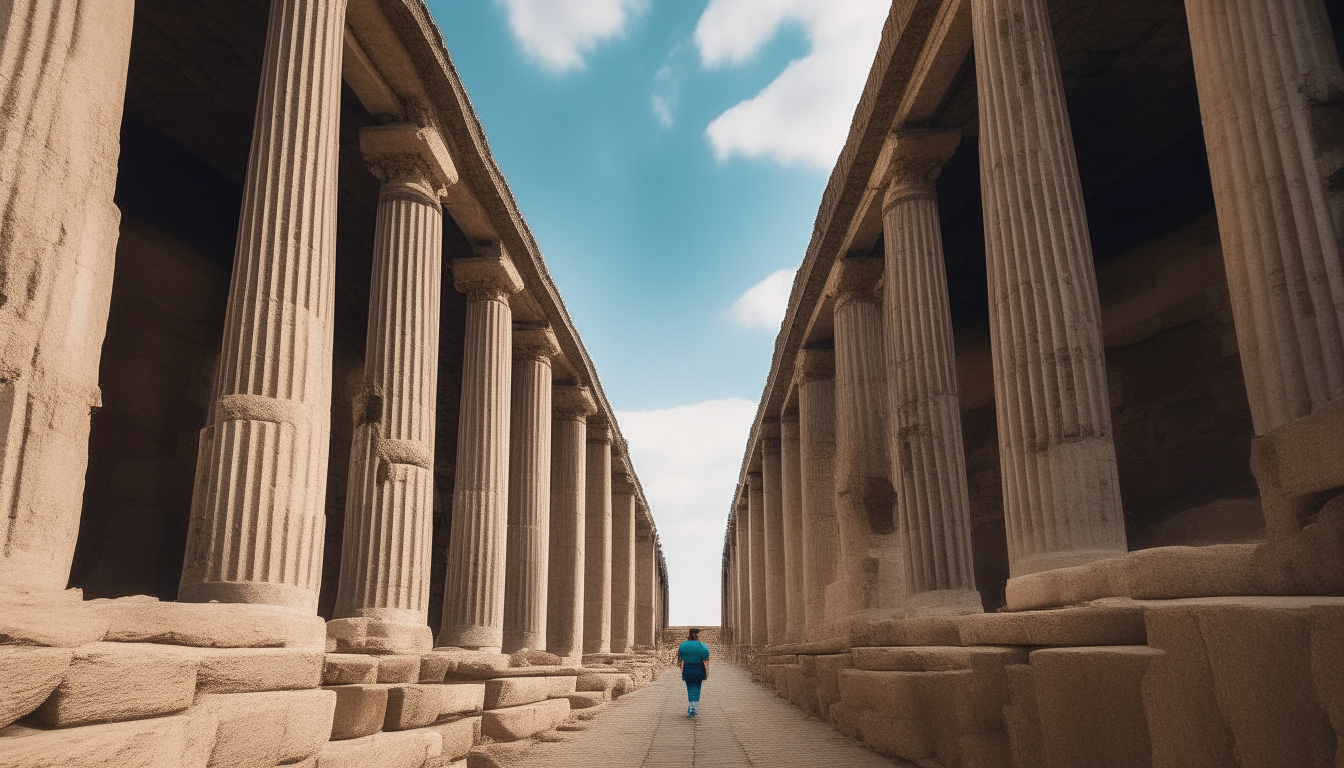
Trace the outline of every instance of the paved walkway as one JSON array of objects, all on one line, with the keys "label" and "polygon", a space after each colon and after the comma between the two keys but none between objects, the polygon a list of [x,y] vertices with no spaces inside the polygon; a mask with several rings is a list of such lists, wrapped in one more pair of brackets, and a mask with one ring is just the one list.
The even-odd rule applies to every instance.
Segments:
[{"label": "paved walkway", "polygon": [[751,682],[746,669],[719,660],[711,663],[711,678],[704,686],[698,718],[687,718],[685,688],[676,669],[664,669],[656,682],[609,704],[591,720],[577,721],[545,735],[544,740],[491,748],[497,765],[519,768],[728,768],[755,766],[766,768],[891,768],[910,764],[885,758],[836,732],[831,726],[808,716],[770,690]]}]

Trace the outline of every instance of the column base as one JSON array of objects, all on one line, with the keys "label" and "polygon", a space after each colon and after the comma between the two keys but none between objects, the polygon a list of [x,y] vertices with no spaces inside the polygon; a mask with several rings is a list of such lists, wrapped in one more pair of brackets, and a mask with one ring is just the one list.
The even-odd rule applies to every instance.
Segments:
[{"label": "column base", "polygon": [[907,596],[905,603],[905,617],[975,614],[984,612],[980,594],[975,589],[954,589],[925,592]]},{"label": "column base", "polygon": [[435,644],[436,647],[452,647],[470,650],[487,651],[493,653],[500,653],[503,643],[502,628],[471,625],[460,625],[458,626],[446,626],[441,629]]},{"label": "column base", "polygon": [[180,585],[177,602],[188,603],[208,603],[212,602],[263,605],[290,610],[297,613],[316,614],[318,597],[315,591],[293,585],[278,583],[238,581],[220,581]]},{"label": "column base", "polygon": [[426,624],[416,624],[364,617],[334,619],[327,623],[327,652],[378,654],[423,653],[432,650],[434,645],[432,632]]},{"label": "column base", "polygon": [[547,645],[544,633],[528,632],[511,632],[504,635],[502,643],[503,653],[512,653],[524,650],[545,650]]}]

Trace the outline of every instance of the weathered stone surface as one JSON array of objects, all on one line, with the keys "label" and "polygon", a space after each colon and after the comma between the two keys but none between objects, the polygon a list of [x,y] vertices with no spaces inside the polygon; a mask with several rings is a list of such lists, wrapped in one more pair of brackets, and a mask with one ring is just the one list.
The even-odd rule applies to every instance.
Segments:
[{"label": "weathered stone surface", "polygon": [[533,649],[523,649],[509,655],[509,667],[550,666],[558,666],[563,663],[563,659],[557,655]]},{"label": "weathered stone surface", "polygon": [[957,618],[962,643],[967,645],[1097,646],[1104,645],[1141,645],[1146,643],[1143,609],[1136,605],[1100,605],[1056,610],[987,614]]},{"label": "weathered stone surface", "polygon": [[429,730],[439,733],[442,739],[442,750],[439,758],[444,761],[452,761],[464,759],[476,743],[480,741],[481,735],[481,716],[463,718],[449,723],[444,723],[431,726]]},{"label": "weathered stone surface", "polygon": [[555,689],[552,679],[547,677],[517,678],[493,680],[485,682],[485,692],[484,705],[487,710],[518,706],[541,701],[549,697]]},{"label": "weathered stone surface", "polygon": [[100,641],[107,633],[110,621],[106,601],[83,602],[78,589],[51,594],[10,592],[0,593],[0,644],[60,647],[74,647]]},{"label": "weathered stone surface", "polygon": [[577,680],[577,676],[553,676],[555,677],[543,678],[551,681],[549,696],[559,696],[574,692],[576,690]]},{"label": "weathered stone surface", "polygon": [[615,674],[598,674],[588,673],[576,677],[575,691],[601,691],[612,692],[618,687],[619,681]]},{"label": "weathered stone surface", "polygon": [[442,683],[450,670],[456,670],[458,658],[450,654],[430,652],[421,655],[419,682],[424,683]]},{"label": "weathered stone surface", "polygon": [[379,660],[375,656],[355,654],[326,654],[324,658],[322,677],[322,685],[374,684],[378,681]]},{"label": "weathered stone surface", "polygon": [[414,683],[419,681],[420,673],[420,657],[407,655],[378,656],[378,663],[377,682],[382,683]]},{"label": "weathered stone surface", "polygon": [[23,647],[10,647],[0,646],[0,670],[4,671],[0,679],[0,729],[33,711],[45,700],[60,683],[74,652],[63,648]]},{"label": "weathered stone surface", "polygon": [[206,768],[216,724],[207,717],[178,715],[49,731],[12,726],[0,732],[0,768]]},{"label": "weathered stone surface", "polygon": [[176,652],[197,665],[196,683],[198,693],[245,693],[250,692],[299,690],[316,688],[323,683],[324,654],[319,649],[299,648],[173,648]]},{"label": "weathered stone surface", "polygon": [[1030,661],[1047,766],[1104,765],[1120,768],[1148,768],[1151,764],[1151,749],[1141,690],[1142,682],[1150,662],[1163,652],[1144,646],[1117,646],[1088,648],[1056,648],[1033,651]]},{"label": "weathered stone surface", "polygon": [[427,625],[405,622],[388,621],[370,618],[358,617],[335,619],[326,624],[327,646],[336,652],[381,654],[426,652],[433,648],[433,633]]},{"label": "weathered stone surface", "polygon": [[443,710],[442,685],[393,685],[388,688],[388,696],[383,731],[402,731],[425,727],[437,721]]},{"label": "weathered stone surface", "polygon": [[294,647],[323,648],[325,635],[325,624],[321,617],[271,609],[264,606],[224,603],[186,603],[162,602],[150,597],[137,596],[110,601],[106,609],[111,620],[105,639],[111,642],[140,642],[216,648]]},{"label": "weathered stone surface", "polygon": [[574,692],[555,697],[557,698],[564,697],[569,701],[571,709],[584,709],[598,706],[606,702],[610,698],[608,693],[604,691],[590,691],[588,692]]},{"label": "weathered stone surface", "polygon": [[393,733],[379,733],[352,740],[328,742],[318,755],[317,768],[369,768],[374,765],[380,768],[421,768],[426,761],[439,756],[442,748],[442,740],[439,733],[426,729]]},{"label": "weathered stone surface", "polygon": [[[456,666],[448,671],[448,677],[482,680],[490,679],[507,674],[509,668],[509,657],[505,654],[475,651],[463,651],[459,649],[453,649],[459,654]],[[522,674],[534,674],[523,669]],[[436,653],[440,652],[437,648]]]},{"label": "weathered stone surface", "polygon": [[584,579],[586,530],[585,525],[587,441],[587,417],[596,412],[597,407],[587,387],[563,385],[552,388],[552,452],[549,568],[547,602],[547,649],[571,661],[577,660],[583,651],[585,589]]},{"label": "weathered stone surface", "polygon": [[333,717],[330,739],[335,740],[354,739],[379,732],[385,720],[388,698],[388,685],[342,685],[324,689],[336,692],[337,699]]},{"label": "weathered stone surface", "polygon": [[440,702],[440,714],[444,716],[479,712],[484,708],[485,690],[485,683],[447,683],[436,686],[439,690]]},{"label": "weathered stone surface", "polygon": [[327,690],[303,690],[271,692],[203,695],[198,697],[191,713],[208,712],[218,719],[209,765],[213,768],[230,768],[234,766],[270,766],[295,763],[315,756],[330,738],[337,695]]},{"label": "weathered stone surface", "polygon": [[520,706],[486,711],[482,716],[482,734],[498,741],[513,741],[529,737],[539,732],[553,728],[563,722],[570,712],[568,699],[551,699]]},{"label": "weathered stone surface", "polygon": [[196,687],[196,663],[171,649],[148,644],[95,643],[75,650],[70,664],[61,683],[35,714],[39,721],[50,727],[63,727],[150,717],[181,711],[191,705]]}]

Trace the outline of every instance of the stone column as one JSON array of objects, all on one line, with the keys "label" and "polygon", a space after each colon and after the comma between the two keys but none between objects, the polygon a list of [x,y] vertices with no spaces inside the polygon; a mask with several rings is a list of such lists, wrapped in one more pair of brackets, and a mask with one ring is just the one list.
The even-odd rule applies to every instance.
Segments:
[{"label": "stone column", "polygon": [[61,591],[67,586],[79,527],[87,462],[91,411],[101,405],[98,371],[109,308],[120,214],[113,202],[134,8],[131,2],[80,3],[75,0],[10,0],[0,18],[0,199],[0,297],[0,447],[0,506],[5,522],[0,527],[0,590]]},{"label": "stone column", "polygon": [[766,584],[766,549],[764,523],[764,498],[761,472],[748,472],[748,496],[747,519],[751,552],[749,579],[752,599],[751,608],[752,646],[767,646],[769,608]]},{"label": "stone column", "polygon": [[882,204],[886,258],[884,318],[891,405],[888,428],[907,591],[905,608],[908,615],[981,612],[981,600],[975,588],[971,543],[971,525],[952,329],[935,183],[943,165],[960,144],[960,132],[911,131],[899,134],[894,142],[893,175]]},{"label": "stone column", "polygon": [[798,414],[786,413],[781,423],[781,469],[782,507],[785,573],[785,609],[786,617],[785,642],[793,643],[806,641],[806,626],[804,578],[805,569],[802,488],[802,471],[799,457],[800,443]]},{"label": "stone column", "polygon": [[587,418],[598,410],[587,387],[567,385],[554,387],[552,395],[552,440],[549,581],[547,596],[547,651],[576,664],[583,653],[585,593],[585,520],[587,473]]},{"label": "stone column", "polygon": [[510,296],[523,289],[524,285],[501,243],[485,247],[485,255],[452,261],[455,288],[468,296],[454,492],[444,600],[438,645],[493,651],[501,649],[503,637],[511,417],[512,323]]},{"label": "stone column", "polygon": [[611,653],[628,653],[634,643],[635,575],[635,522],[636,506],[635,487],[629,475],[614,475],[612,490],[612,532]]},{"label": "stone column", "polygon": [[836,581],[827,591],[827,618],[839,618],[864,612],[871,617],[889,616],[903,609],[904,573],[895,521],[895,493],[890,480],[890,465],[886,427],[888,399],[881,309],[878,288],[884,267],[882,258],[843,258],[835,265],[834,354],[835,363],[836,515],[840,537]]},{"label": "stone column", "polygon": [[785,596],[785,548],[782,506],[783,502],[780,424],[777,420],[767,420],[762,425],[762,477],[765,553],[765,587],[767,607],[767,645],[777,645],[785,642],[787,618]]},{"label": "stone column", "polygon": [[178,600],[196,602],[262,603],[314,613],[320,584],[330,425],[337,184],[342,53],[346,2],[342,0],[272,0],[221,350],[206,427],[200,433],[195,484]]},{"label": "stone column", "polygon": [[525,649],[546,650],[551,506],[552,392],[552,358],[560,353],[556,337],[549,327],[515,324],[513,341],[512,402],[511,407],[508,511],[503,652],[510,653]]},{"label": "stone column", "polygon": [[799,353],[796,369],[799,415],[801,480],[805,609],[805,622],[809,640],[826,639],[826,589],[835,578],[838,540],[839,534],[835,510],[835,457],[836,453],[834,355],[833,350],[805,349]]},{"label": "stone column", "polygon": [[634,646],[656,648],[655,635],[656,618],[654,613],[656,605],[655,584],[655,545],[652,526],[646,518],[647,511],[640,510],[636,517],[635,545],[636,549],[635,604],[635,627]]},{"label": "stone column", "polygon": [[587,450],[584,633],[583,650],[584,654],[609,653],[611,648],[612,538],[611,431],[606,422],[589,424]]},{"label": "stone column", "polygon": [[363,387],[354,404],[354,430],[348,479],[340,576],[333,621],[328,623],[328,636],[338,642],[338,650],[354,652],[427,652],[434,644],[427,622],[431,546],[442,247],[442,193],[458,176],[437,131],[413,126],[363,128],[360,135],[365,160],[382,184],[377,210]]},{"label": "stone column", "polygon": [[746,647],[753,645],[752,620],[753,616],[750,571],[751,564],[749,522],[748,510],[744,499],[740,500],[731,523],[735,539],[736,585],[737,597],[736,601],[738,645]]},{"label": "stone column", "polygon": [[[1340,264],[1344,237],[1344,192],[1337,180],[1344,165],[1339,126],[1344,123],[1344,78],[1324,2],[1316,0],[1186,0],[1191,43],[1220,233],[1243,371],[1256,435],[1264,435],[1344,395],[1344,277]],[[1272,488],[1261,487],[1267,525],[1273,535],[1288,535],[1300,528],[1300,512],[1290,500],[1276,498]]]},{"label": "stone column", "polygon": [[980,114],[980,160],[987,254],[994,381],[1011,577],[1077,565],[1125,554],[1126,543],[1110,417],[1099,304],[1084,205],[1046,0],[972,0],[972,13]]}]

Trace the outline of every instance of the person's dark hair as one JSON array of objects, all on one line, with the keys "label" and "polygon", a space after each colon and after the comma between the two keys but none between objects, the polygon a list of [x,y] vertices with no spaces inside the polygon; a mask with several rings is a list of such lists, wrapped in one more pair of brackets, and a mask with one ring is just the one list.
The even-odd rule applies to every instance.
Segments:
[{"label": "person's dark hair", "polygon": [[698,628],[689,628],[688,639],[691,640],[696,640],[698,635],[702,631]]}]

